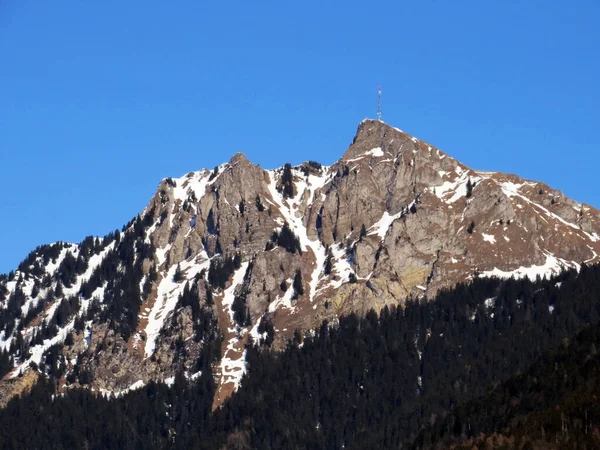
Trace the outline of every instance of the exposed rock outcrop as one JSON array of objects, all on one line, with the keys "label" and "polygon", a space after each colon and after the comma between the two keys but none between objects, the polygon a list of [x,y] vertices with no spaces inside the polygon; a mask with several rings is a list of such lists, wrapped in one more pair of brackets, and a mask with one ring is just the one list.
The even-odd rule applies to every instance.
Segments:
[{"label": "exposed rock outcrop", "polygon": [[[85,331],[73,333],[74,343],[62,347],[61,354],[70,362],[66,375],[77,364],[92,373],[91,388],[115,393],[151,379],[170,379],[177,369],[192,377],[195,363],[206,341],[196,338],[192,310],[177,301],[187,287],[197,286],[196,305],[216,318],[223,337],[221,362],[213,367],[219,386],[215,407],[237,386],[244,371],[244,347],[251,336],[255,342],[267,337],[258,324],[271,323],[275,334],[274,346],[283,345],[297,329],[306,330],[350,312],[362,313],[391,304],[403,304],[408,297],[430,299],[441,289],[480,276],[540,276],[585,263],[597,262],[600,251],[600,211],[576,202],[542,183],[524,180],[516,176],[472,170],[436,148],[382,122],[367,119],[360,124],[354,140],[341,159],[328,168],[314,162],[267,171],[251,163],[240,152],[222,166],[164,180],[140,217],[148,225],[142,237],[154,254],[143,256],[139,321],[135,333],[125,339],[113,329],[114,319],[92,318],[87,325],[92,343],[86,343]],[[236,265],[223,285],[209,286],[210,266],[217,261],[227,261],[238,254]],[[48,348],[41,346],[28,358],[21,358],[7,380],[41,359]],[[7,298],[20,288],[34,300],[31,278],[21,282],[4,282]],[[45,309],[30,325],[14,332],[30,340],[41,321],[50,319]],[[55,273],[57,264],[45,267],[51,283],[38,297],[57,290]],[[93,276],[94,266],[75,283],[79,285]],[[101,301],[107,285],[103,283],[94,292]],[[14,381],[4,381],[4,392],[14,392]],[[67,333],[59,331],[55,342],[62,344]],[[107,252],[98,250],[96,268]],[[123,261],[117,270],[131,270]]]}]

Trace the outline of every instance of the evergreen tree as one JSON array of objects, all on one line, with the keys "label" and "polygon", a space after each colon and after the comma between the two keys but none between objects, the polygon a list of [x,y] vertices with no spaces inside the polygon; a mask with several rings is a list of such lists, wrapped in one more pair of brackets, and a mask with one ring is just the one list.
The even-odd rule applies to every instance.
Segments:
[{"label": "evergreen tree", "polygon": [[259,213],[264,211],[264,206],[261,199],[259,195],[257,194],[255,201],[256,207]]},{"label": "evergreen tree", "polygon": [[467,232],[470,234],[472,234],[474,230],[475,226],[475,222],[473,221],[471,221],[471,222],[467,228]]},{"label": "evergreen tree", "polygon": [[324,266],[324,274],[326,275],[330,275],[333,267],[332,259],[333,261],[333,256],[330,249],[328,249]]},{"label": "evergreen tree", "polygon": [[475,185],[471,181],[470,177],[469,177],[467,182],[466,189],[466,197],[467,199],[471,198],[473,189]]},{"label": "evergreen tree", "polygon": [[302,253],[300,240],[294,233],[286,222],[278,233],[274,232],[271,238],[271,242],[275,243],[279,246],[285,248],[289,252],[293,254],[297,252],[301,254]]},{"label": "evergreen tree", "polygon": [[295,195],[293,183],[293,177],[291,164],[285,163],[281,179],[282,187],[283,194],[284,198],[291,198]]},{"label": "evergreen tree", "polygon": [[298,269],[295,274],[293,281],[293,289],[294,291],[293,298],[296,299],[304,294],[304,290],[303,286],[302,277],[300,269]]},{"label": "evergreen tree", "polygon": [[183,275],[181,271],[180,264],[178,263],[174,274],[173,281],[176,283],[178,283],[182,281]]},{"label": "evergreen tree", "polygon": [[359,239],[361,239],[367,235],[367,231],[364,222],[361,227],[360,232]]}]

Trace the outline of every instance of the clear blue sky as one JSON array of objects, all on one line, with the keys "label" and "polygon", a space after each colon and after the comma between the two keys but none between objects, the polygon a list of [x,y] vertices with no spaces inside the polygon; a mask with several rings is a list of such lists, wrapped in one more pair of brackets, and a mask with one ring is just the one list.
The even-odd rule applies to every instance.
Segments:
[{"label": "clear blue sky", "polygon": [[311,159],[330,164],[344,153],[362,119],[376,116],[376,85],[382,84],[385,121],[437,146],[473,168],[504,171],[546,182],[578,200],[600,206],[598,136],[600,120],[600,1],[459,1],[229,2],[108,0],[84,1],[61,0],[45,1],[0,0],[0,167],[4,189],[0,212],[0,273],[13,269],[37,245],[60,240],[77,242],[89,234],[102,235],[122,225],[144,208],[162,178],[217,165],[241,150],[254,162],[270,168]]}]

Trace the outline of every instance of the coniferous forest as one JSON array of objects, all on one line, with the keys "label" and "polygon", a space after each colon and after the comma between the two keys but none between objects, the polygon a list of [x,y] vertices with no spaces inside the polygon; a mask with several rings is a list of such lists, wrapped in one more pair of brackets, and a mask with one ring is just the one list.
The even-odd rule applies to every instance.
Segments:
[{"label": "coniferous forest", "polygon": [[572,339],[565,339],[558,347],[547,353],[525,372],[515,375],[486,395],[463,404],[441,421],[424,429],[413,443],[413,448],[443,448],[454,447],[463,449],[480,448],[547,448],[549,443],[559,448],[598,448],[600,444],[600,435],[597,425],[600,420],[600,404],[596,401],[600,395],[600,360],[596,351],[600,343],[600,323],[585,328]]},{"label": "coniferous forest", "polygon": [[600,413],[591,397],[598,394],[598,361],[600,297],[600,266],[583,266],[580,272],[569,271],[546,281],[480,279],[441,293],[430,302],[408,301],[405,306],[372,311],[363,318],[352,315],[341,317],[338,323],[325,323],[303,337],[299,332],[283,352],[275,352],[262,342],[248,346],[247,357],[248,369],[239,389],[221,408],[210,412],[215,388],[210,364],[216,356],[203,354],[202,375],[192,383],[178,375],[172,387],[153,383],[115,399],[107,399],[86,390],[73,390],[58,396],[42,378],[29,394],[12,400],[0,413],[0,447],[5,448],[105,448],[138,449],[167,448],[297,449],[446,448],[454,444],[474,448],[543,448],[546,442],[557,448],[593,448],[599,433]]}]

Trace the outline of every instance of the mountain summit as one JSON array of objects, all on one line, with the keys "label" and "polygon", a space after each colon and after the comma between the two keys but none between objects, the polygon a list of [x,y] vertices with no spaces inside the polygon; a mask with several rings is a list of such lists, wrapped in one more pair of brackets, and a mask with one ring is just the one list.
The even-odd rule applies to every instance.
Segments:
[{"label": "mountain summit", "polygon": [[[600,260],[600,211],[572,200],[543,183],[524,180],[514,175],[473,170],[434,147],[380,121],[363,120],[352,143],[341,159],[328,168],[314,161],[265,171],[239,153],[221,166],[163,180],[146,208],[124,228],[103,238],[88,238],[79,244],[57,243],[37,248],[10,275],[0,278],[0,346],[2,350],[0,396],[3,401],[29,387],[42,372],[57,382],[60,389],[85,385],[96,391],[118,395],[153,380],[172,382],[178,373],[194,379],[211,363],[218,383],[215,408],[236,389],[245,370],[246,346],[250,340],[278,348],[298,331],[307,330],[351,312],[363,313],[389,305],[403,305],[407,298],[429,299],[442,289],[480,277],[543,276]],[[207,348],[213,359],[205,359]]]}]

